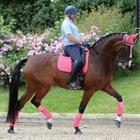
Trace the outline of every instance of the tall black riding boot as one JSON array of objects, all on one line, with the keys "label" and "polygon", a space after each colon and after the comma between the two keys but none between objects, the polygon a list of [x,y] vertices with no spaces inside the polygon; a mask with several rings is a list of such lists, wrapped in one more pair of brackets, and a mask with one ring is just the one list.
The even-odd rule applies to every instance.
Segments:
[{"label": "tall black riding boot", "polygon": [[69,86],[70,89],[76,89],[74,90],[79,89],[81,89],[81,87],[77,85],[76,80],[77,80],[77,76],[80,71],[82,66],[80,62],[77,60],[76,59],[73,63],[72,73],[71,74],[71,78]]}]

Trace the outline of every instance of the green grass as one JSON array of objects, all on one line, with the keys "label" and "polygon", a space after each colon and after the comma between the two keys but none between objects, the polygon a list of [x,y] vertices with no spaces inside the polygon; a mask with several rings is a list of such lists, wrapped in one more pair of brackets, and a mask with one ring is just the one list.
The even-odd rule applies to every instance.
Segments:
[{"label": "green grass", "polygon": [[[124,112],[127,113],[136,113],[136,114],[140,113],[140,69],[136,71],[130,72],[129,76],[127,77],[123,77],[113,81],[113,85],[116,90],[121,94],[124,100]],[[43,104],[52,112],[64,112],[68,113],[72,112],[77,112],[82,96],[82,91],[75,91],[65,90],[57,87],[53,87],[47,96],[42,100],[42,104]],[[116,100],[112,97],[100,91],[95,93],[95,94],[90,101],[86,109],[86,113],[115,113],[116,111]],[[0,112],[5,112],[7,111],[8,97],[8,89],[1,87],[0,90]],[[37,110],[29,101],[22,110],[22,112],[37,112]],[[20,95],[22,95],[24,91],[24,87],[20,87]]]}]

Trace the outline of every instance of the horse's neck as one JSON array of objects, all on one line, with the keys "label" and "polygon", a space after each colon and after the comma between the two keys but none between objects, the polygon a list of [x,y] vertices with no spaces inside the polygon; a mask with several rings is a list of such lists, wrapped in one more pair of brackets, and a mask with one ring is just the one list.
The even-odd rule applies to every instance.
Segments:
[{"label": "horse's neck", "polygon": [[114,36],[113,36],[104,40],[104,41],[97,45],[99,46],[96,47],[96,51],[97,51],[95,55],[96,58],[94,59],[97,59],[98,62],[100,62],[102,68],[103,67],[107,69],[110,69],[111,70],[113,66],[114,68],[115,62],[115,52],[116,52],[120,49],[122,42],[122,35],[116,35]]},{"label": "horse's neck", "polygon": [[99,67],[102,69],[108,69],[108,70],[113,67],[114,67],[115,62],[114,58],[111,57],[111,56],[104,54],[97,54],[97,53],[93,51],[93,53],[92,51],[90,55],[92,56],[91,59],[92,61],[90,62],[94,63],[92,64],[96,66],[96,64],[98,68]]},{"label": "horse's neck", "polygon": [[108,70],[112,69],[113,66],[114,68],[115,62],[115,58],[112,57],[112,56],[98,55],[96,57],[96,61],[97,59],[100,64],[98,65],[101,65],[102,69],[107,69]]},{"label": "horse's neck", "polygon": [[99,76],[102,80],[102,78],[104,79],[112,77],[112,76],[114,73],[114,66],[115,62],[109,58],[108,58],[104,56],[102,56],[93,52],[94,53],[90,58],[90,62],[91,64],[90,69],[91,73],[93,73],[92,75],[96,77],[97,75],[97,77]]},{"label": "horse's neck", "polygon": [[115,51],[119,49],[122,43],[122,36],[116,36],[112,37],[108,39],[106,39],[101,47],[101,51],[103,52],[111,55],[112,54],[113,55]]}]

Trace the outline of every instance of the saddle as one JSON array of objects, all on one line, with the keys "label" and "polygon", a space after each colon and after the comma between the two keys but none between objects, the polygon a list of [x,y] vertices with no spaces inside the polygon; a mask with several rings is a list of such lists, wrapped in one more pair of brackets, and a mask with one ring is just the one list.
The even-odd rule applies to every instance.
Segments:
[{"label": "saddle", "polygon": [[[71,73],[72,69],[72,62],[73,64],[71,57],[67,56],[63,55],[65,54],[60,54],[58,59],[57,66],[58,70],[68,73]],[[82,57],[83,64],[84,64],[82,69],[80,73],[79,74],[78,78],[77,79],[79,82],[81,86],[83,86],[84,80],[84,74],[87,72],[88,68],[89,51],[88,48],[85,48],[85,49],[81,55]]]}]

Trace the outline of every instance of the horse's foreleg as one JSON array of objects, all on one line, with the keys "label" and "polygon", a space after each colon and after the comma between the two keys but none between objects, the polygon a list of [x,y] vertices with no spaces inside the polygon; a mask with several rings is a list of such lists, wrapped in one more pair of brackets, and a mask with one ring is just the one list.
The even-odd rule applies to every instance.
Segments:
[{"label": "horse's foreleg", "polygon": [[81,130],[79,128],[79,124],[82,118],[82,116],[89,101],[93,94],[93,92],[91,91],[84,91],[84,94],[79,107],[79,112],[75,117],[73,124],[73,126],[75,129],[75,134],[82,134]]},{"label": "horse's foreleg", "polygon": [[111,86],[109,86],[102,90],[104,91],[110,95],[116,98],[118,102],[117,105],[117,113],[116,111],[117,116],[115,122],[115,123],[117,126],[118,127],[122,126],[121,125],[121,117],[123,113],[123,100],[121,95],[110,85]]},{"label": "horse's foreleg", "polygon": [[41,102],[42,98],[46,95],[46,92],[42,94],[40,93],[35,95],[31,101],[32,104],[36,106],[39,111],[42,112],[42,113],[45,117],[47,120],[47,125],[48,129],[51,129],[52,127],[52,115],[42,104],[41,106]]}]

